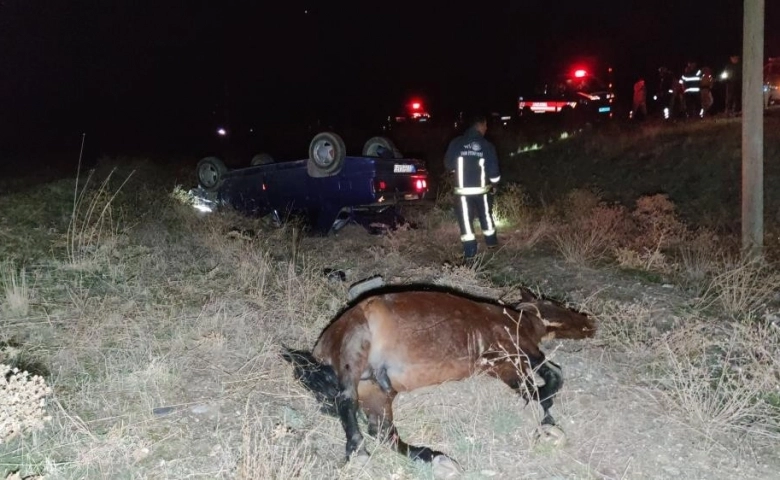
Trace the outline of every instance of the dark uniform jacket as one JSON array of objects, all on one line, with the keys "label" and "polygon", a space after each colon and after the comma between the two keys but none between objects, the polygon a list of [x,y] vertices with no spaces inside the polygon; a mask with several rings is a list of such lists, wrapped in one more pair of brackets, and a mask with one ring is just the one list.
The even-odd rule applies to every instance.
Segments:
[{"label": "dark uniform jacket", "polygon": [[492,143],[485,139],[483,135],[472,126],[461,136],[457,137],[450,142],[445,157],[445,169],[455,173],[455,183],[454,194],[459,195],[474,195],[487,193],[490,189],[490,185],[498,182],[500,178],[497,153]]}]

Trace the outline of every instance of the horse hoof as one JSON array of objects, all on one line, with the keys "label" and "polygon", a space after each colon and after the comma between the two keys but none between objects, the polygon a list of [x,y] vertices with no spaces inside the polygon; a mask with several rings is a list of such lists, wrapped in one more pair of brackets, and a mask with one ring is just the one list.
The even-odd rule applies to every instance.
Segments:
[{"label": "horse hoof", "polygon": [[353,454],[348,460],[348,464],[354,467],[358,468],[362,468],[366,466],[370,461],[371,457],[366,451],[358,451]]},{"label": "horse hoof", "polygon": [[561,428],[555,425],[545,424],[541,425],[535,430],[533,440],[536,445],[546,445],[555,447],[559,447],[565,444],[566,438],[565,434]]},{"label": "horse hoof", "polygon": [[457,462],[447,456],[442,454],[434,457],[431,462],[432,466],[433,475],[435,479],[452,479],[457,478],[464,472]]}]

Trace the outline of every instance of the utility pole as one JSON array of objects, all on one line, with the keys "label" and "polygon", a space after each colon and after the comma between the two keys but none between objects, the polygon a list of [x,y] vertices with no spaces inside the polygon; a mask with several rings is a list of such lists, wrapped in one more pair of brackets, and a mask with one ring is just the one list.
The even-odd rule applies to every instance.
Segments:
[{"label": "utility pole", "polygon": [[763,181],[763,153],[764,109],[762,92],[763,84],[763,74],[765,6],[765,0],[744,0],[743,34],[742,89],[742,246],[743,256],[752,257],[761,257],[763,253],[763,198],[764,194]]}]

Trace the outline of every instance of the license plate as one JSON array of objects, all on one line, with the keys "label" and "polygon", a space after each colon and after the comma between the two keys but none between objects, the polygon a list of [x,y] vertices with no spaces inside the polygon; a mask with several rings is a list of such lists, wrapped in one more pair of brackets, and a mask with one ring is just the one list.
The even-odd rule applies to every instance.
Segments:
[{"label": "license plate", "polygon": [[417,170],[416,169],[414,165],[404,164],[395,164],[394,167],[394,173],[413,173]]},{"label": "license plate", "polygon": [[419,195],[415,194],[405,194],[404,197],[405,200],[417,200],[419,199]]},{"label": "license plate", "polygon": [[601,107],[597,110],[601,113],[608,112],[612,109],[611,108],[607,106],[608,107]]}]

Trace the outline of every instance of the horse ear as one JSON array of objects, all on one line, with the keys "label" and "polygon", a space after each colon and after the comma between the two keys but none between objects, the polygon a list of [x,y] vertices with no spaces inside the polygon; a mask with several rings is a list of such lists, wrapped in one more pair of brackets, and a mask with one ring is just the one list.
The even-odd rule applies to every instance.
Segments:
[{"label": "horse ear", "polygon": [[525,303],[531,303],[539,300],[540,296],[533,293],[529,288],[525,287],[520,287],[520,298],[518,302],[516,302],[515,307],[516,308]]}]

